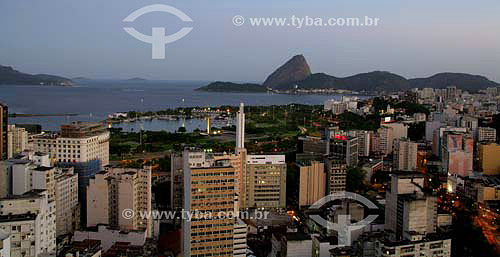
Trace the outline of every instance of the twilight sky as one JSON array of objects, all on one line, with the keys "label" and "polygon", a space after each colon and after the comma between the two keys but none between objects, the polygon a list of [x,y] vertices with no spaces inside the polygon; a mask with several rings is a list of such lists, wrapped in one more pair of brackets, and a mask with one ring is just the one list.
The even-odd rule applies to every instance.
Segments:
[{"label": "twilight sky", "polygon": [[[267,75],[295,54],[303,53],[307,59],[313,72],[323,72],[336,76],[345,76],[376,70],[387,70],[410,78],[428,76],[438,72],[465,72],[483,75],[500,83],[500,1],[496,0],[422,0],[416,1],[398,0],[209,0],[53,0],[39,1],[17,0],[0,0],[0,64],[13,66],[19,70],[31,73],[46,73],[70,77],[83,76],[93,78],[121,78],[142,77],[151,79],[196,80],[263,81]],[[181,10],[194,20],[193,24],[186,24],[171,14],[158,12],[144,15],[131,24],[143,34],[151,35],[151,27],[166,27],[167,34],[171,34],[188,25],[195,27],[185,38],[166,46],[166,60],[151,60],[151,45],[132,38],[121,28],[128,25],[122,20],[135,10],[150,4],[168,4]],[[289,27],[253,27],[249,25],[248,17],[319,17],[325,20],[331,17],[380,17],[379,27],[304,27],[300,29]],[[237,27],[231,23],[234,15],[241,15],[247,18],[245,26]]]}]

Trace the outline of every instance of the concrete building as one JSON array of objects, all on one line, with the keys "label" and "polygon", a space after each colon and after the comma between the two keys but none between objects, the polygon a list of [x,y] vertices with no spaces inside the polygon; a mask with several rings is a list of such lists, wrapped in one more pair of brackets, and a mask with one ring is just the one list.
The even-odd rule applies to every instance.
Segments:
[{"label": "concrete building", "polygon": [[49,201],[47,192],[43,190],[34,190],[19,196],[9,196],[0,200],[0,228],[10,235],[10,252],[11,256],[28,256],[35,257],[44,254],[56,254],[56,210],[55,201]]},{"label": "concrete building", "polygon": [[328,142],[328,149],[327,154],[329,159],[334,160],[345,163],[349,166],[356,166],[358,163],[358,138],[356,137],[345,136],[340,134],[330,135]]},{"label": "concrete building", "polygon": [[382,123],[381,126],[382,127],[392,128],[393,130],[393,139],[397,139],[406,138],[408,137],[408,125],[400,122],[392,122],[388,123]]},{"label": "concrete building", "polygon": [[244,203],[245,197],[244,198],[245,193],[244,180],[243,174],[246,174],[246,149],[242,148],[236,153],[216,153],[208,152],[204,150],[195,148],[189,148],[184,151],[182,155],[172,155],[171,160],[171,168],[172,172],[171,177],[172,206],[175,210],[183,207],[183,195],[184,167],[183,156],[187,157],[190,168],[212,166],[217,162],[226,164],[235,168],[235,189],[236,193],[235,202],[237,203],[235,206],[237,212]]},{"label": "concrete building", "polygon": [[324,163],[316,161],[311,161],[313,162],[299,164],[300,174],[299,204],[299,206],[309,206],[313,204],[320,199],[326,195],[326,183],[327,179]]},{"label": "concrete building", "polygon": [[444,168],[449,174],[457,175],[463,177],[468,176],[472,173],[473,169],[473,157],[474,141],[472,137],[468,134],[464,133],[450,132],[444,132],[442,142],[442,148],[443,156],[442,160]]},{"label": "concrete building", "polygon": [[328,100],[324,102],[324,110],[327,111],[332,111],[333,114],[340,114],[344,112],[348,109],[348,107],[347,103],[340,101],[332,100]]},{"label": "concrete building", "polygon": [[393,166],[395,170],[404,171],[416,171],[417,167],[417,156],[418,144],[407,139],[396,139],[394,143]]},{"label": "concrete building", "polygon": [[406,235],[410,234],[412,235],[416,234],[425,236],[427,234],[435,233],[437,226],[437,197],[426,194],[423,190],[424,184],[424,179],[423,175],[415,173],[416,174],[391,174],[391,188],[386,194],[385,223],[385,229],[395,235],[394,241],[398,241],[404,239]]},{"label": "concrete building", "polygon": [[419,237],[415,237],[414,240],[410,240],[394,242],[389,240],[377,240],[375,244],[376,250],[375,257],[392,257],[415,256],[428,256],[451,257],[451,239],[441,236],[423,237]]},{"label": "concrete building", "polygon": [[470,133],[474,135],[477,133],[478,125],[478,119],[474,117],[468,116],[460,116],[457,121],[457,125],[458,127],[467,128]]},{"label": "concrete building", "polygon": [[371,140],[373,132],[372,131],[360,130],[353,130],[348,132],[348,136],[356,137],[358,142],[358,156],[363,157],[368,157],[370,154],[370,150]]},{"label": "concrete building", "polygon": [[233,256],[236,257],[245,257],[247,256],[246,251],[247,253],[247,239],[248,225],[240,219],[238,217],[234,225],[233,242]]},{"label": "concrete building", "polygon": [[27,166],[23,165],[15,164],[13,168],[12,177],[12,189],[13,195],[21,195],[32,190],[39,189],[43,190],[47,190],[48,198],[51,201],[55,200],[55,196],[54,177],[55,168],[51,167],[33,166]]},{"label": "concrete building", "polygon": [[171,206],[171,209],[182,209],[184,200],[183,199],[183,192],[184,188],[183,184],[184,179],[183,168],[183,159],[182,154],[178,154],[174,153],[175,154],[171,154],[171,180],[170,178],[171,185],[170,189],[171,193],[171,198],[170,202]]},{"label": "concrete building", "polygon": [[378,139],[375,141],[378,141],[378,145],[377,150],[382,156],[385,156],[391,153],[393,149],[393,141],[395,137],[394,130],[392,127],[383,126],[377,130],[377,135]]},{"label": "concrete building", "polygon": [[445,132],[453,132],[466,133],[468,129],[464,128],[460,128],[456,127],[447,126],[445,127],[439,127],[441,128],[435,130],[433,134],[432,147],[433,154],[442,158],[443,157],[443,153],[442,146],[443,136]]},{"label": "concrete building", "polygon": [[57,236],[69,234],[73,234],[75,230],[79,229],[80,215],[80,209],[78,199],[78,174],[75,174],[73,168],[56,168],[55,173],[55,185],[56,207],[57,214],[56,219]]},{"label": "concrete building", "polygon": [[426,122],[425,132],[425,136],[426,142],[432,142],[433,138],[434,132],[441,127],[445,126],[445,124],[440,121],[430,121]]},{"label": "concrete building", "polygon": [[10,239],[10,235],[5,232],[6,231],[0,230],[0,257],[10,257],[10,244],[11,246]]},{"label": "concrete building", "polygon": [[[217,163],[212,166],[190,168],[189,159],[185,157],[184,162],[184,211],[193,214],[192,220],[183,219],[183,233],[182,238],[183,244],[183,248],[182,252],[183,256],[234,256],[234,242],[235,218],[230,216],[229,213],[234,213],[235,206],[234,201],[235,196],[234,183],[235,172],[233,167],[227,166],[221,166]],[[194,214],[201,212],[207,214],[199,217]]]},{"label": "concrete building", "polygon": [[10,178],[11,178],[10,190],[12,195],[22,195],[33,190],[46,190],[48,199],[50,201],[55,201],[56,198],[55,193],[55,168],[53,167],[39,166],[40,162],[33,161],[23,157],[23,159],[17,159],[9,160],[11,172]]},{"label": "concrete building", "polygon": [[8,159],[8,107],[0,102],[0,161]]},{"label": "concrete building", "polygon": [[44,134],[33,137],[33,141],[34,151],[48,153],[52,161],[59,163],[85,163],[91,161],[99,161],[99,167],[100,169],[109,164],[109,133],[104,124],[98,123],[91,123],[77,122],[66,125],[61,125],[61,132],[58,134]]},{"label": "concrete building", "polygon": [[312,252],[312,240],[311,236],[305,233],[295,232],[283,232],[279,231],[272,234],[271,243],[272,247],[271,252],[268,256],[291,257],[302,257],[311,256]]},{"label": "concrete building", "polygon": [[[110,135],[104,123],[74,122],[73,124],[61,125],[61,131],[57,134],[44,134],[33,136],[33,147],[35,152],[41,152],[48,153],[52,163],[54,163],[58,166],[63,167],[74,167],[74,171],[78,174],[79,182],[79,200],[82,212],[86,213],[86,189],[89,182],[90,178],[109,164],[109,139]],[[82,215],[82,224],[86,223],[86,215]]]},{"label": "concrete building", "polygon": [[248,155],[247,157],[245,183],[246,188],[245,193],[246,197],[244,207],[248,208],[257,207],[255,208],[277,209],[286,208],[286,171],[287,167],[284,155]]},{"label": "concrete building", "polygon": [[74,235],[73,240],[80,242],[86,240],[99,240],[101,243],[103,253],[104,252],[111,248],[114,244],[118,242],[129,243],[136,246],[142,246],[146,243],[147,235],[146,231],[141,230],[129,231],[125,232],[119,229],[116,229],[102,225],[83,231],[75,231]]},{"label": "concrete building", "polygon": [[383,161],[378,159],[375,159],[371,161],[370,162],[363,165],[362,168],[366,173],[365,180],[368,185],[369,183],[370,185],[372,176],[377,172],[383,170]]},{"label": "concrete building", "polygon": [[500,175],[500,144],[490,143],[488,144],[481,144],[478,146],[478,150],[480,169],[484,175]]},{"label": "concrete building", "polygon": [[15,125],[8,125],[8,158],[13,158],[14,155],[22,152],[28,149],[28,133],[25,128],[16,127]]},{"label": "concrete building", "polygon": [[347,165],[344,163],[330,160],[326,162],[327,176],[327,194],[331,194],[339,192],[345,192],[346,190]]},{"label": "concrete building", "polygon": [[[90,181],[87,191],[87,227],[91,227],[103,224],[118,228],[124,231],[145,230],[148,237],[152,237],[152,219],[142,219],[140,213],[150,213],[152,209],[151,204],[151,167],[145,167],[141,169],[109,167],[95,175]],[[132,210],[136,215],[131,218],[122,215],[125,210]]]},{"label": "concrete building", "polygon": [[480,143],[495,143],[497,138],[496,131],[496,129],[495,128],[483,127],[479,127],[477,131],[477,142]]},{"label": "concrete building", "polygon": [[317,137],[308,136],[304,137],[299,137],[298,140],[298,153],[314,153],[319,155],[323,155],[327,153],[327,148],[328,143],[327,140],[323,140],[321,137]]}]

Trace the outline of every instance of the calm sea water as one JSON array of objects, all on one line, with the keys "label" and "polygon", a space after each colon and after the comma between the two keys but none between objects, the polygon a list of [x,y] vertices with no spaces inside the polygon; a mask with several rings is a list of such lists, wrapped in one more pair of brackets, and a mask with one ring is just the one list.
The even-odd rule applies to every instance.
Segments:
[{"label": "calm sea water", "polygon": [[[138,111],[156,111],[170,108],[199,106],[210,107],[225,105],[232,105],[237,106],[241,101],[248,105],[277,105],[294,103],[309,104],[321,104],[328,99],[337,99],[341,96],[331,95],[294,95],[259,93],[217,93],[193,91],[199,87],[204,86],[208,82],[198,81],[128,81],[106,80],[78,81],[78,86],[67,87],[20,86],[0,85],[0,101],[8,105],[10,113],[33,114],[76,113],[78,116],[11,118],[8,123],[20,123],[41,124],[43,130],[58,130],[60,124],[75,121],[96,121],[103,120],[110,114],[115,112]],[[148,121],[125,124],[121,125],[127,130],[137,130],[143,127],[147,130],[162,130],[173,131],[185,124],[188,130],[206,127],[206,122],[202,120],[188,120],[183,124],[183,121],[155,121]]]}]

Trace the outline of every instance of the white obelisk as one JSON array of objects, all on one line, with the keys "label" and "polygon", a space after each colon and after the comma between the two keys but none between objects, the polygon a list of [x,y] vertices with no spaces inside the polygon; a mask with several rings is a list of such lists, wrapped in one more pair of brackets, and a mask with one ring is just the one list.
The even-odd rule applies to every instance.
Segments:
[{"label": "white obelisk", "polygon": [[242,103],[240,103],[240,109],[238,114],[237,115],[236,135],[236,150],[244,148],[245,132],[245,123],[244,104]]}]

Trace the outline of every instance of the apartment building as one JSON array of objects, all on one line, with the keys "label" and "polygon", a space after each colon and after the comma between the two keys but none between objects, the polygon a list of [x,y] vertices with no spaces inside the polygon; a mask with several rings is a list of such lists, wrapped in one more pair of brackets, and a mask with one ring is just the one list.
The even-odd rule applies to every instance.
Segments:
[{"label": "apartment building", "polygon": [[346,163],[349,166],[356,166],[358,163],[358,137],[345,136],[341,134],[330,135],[328,142],[329,141],[327,154],[329,159],[331,159]]},{"label": "apartment building", "polygon": [[8,107],[0,102],[0,161],[8,159]]},{"label": "apartment building", "polygon": [[[124,231],[139,230],[145,230],[149,238],[152,237],[152,219],[142,219],[140,213],[147,213],[151,212],[151,167],[146,167],[140,169],[128,168],[108,167],[103,171],[97,173],[90,181],[86,191],[87,197],[87,207],[86,214],[88,227],[94,227],[100,224],[106,224]],[[124,210],[131,210],[136,214],[132,218],[122,215]]]},{"label": "apartment building", "polygon": [[52,161],[59,163],[85,163],[93,161],[99,161],[99,167],[100,169],[109,164],[109,133],[103,123],[92,123],[76,122],[71,124],[61,126],[61,130],[59,134],[46,134],[38,135],[33,137],[33,143],[34,151],[48,153]]},{"label": "apartment building", "polygon": [[340,192],[345,192],[346,190],[347,164],[333,160],[329,160],[326,162],[327,178],[327,194],[332,194]]},{"label": "apartment building", "polygon": [[28,133],[25,128],[17,127],[14,125],[8,125],[8,158],[13,158],[14,156],[15,155],[20,153],[28,149]]},{"label": "apartment building", "polygon": [[395,170],[402,171],[416,171],[417,167],[417,156],[418,144],[407,139],[396,139],[394,143],[393,164]]},{"label": "apartment building", "polygon": [[480,169],[484,175],[500,175],[500,155],[499,157],[500,149],[500,145],[495,143],[490,143],[488,144],[479,144],[478,149],[478,153],[479,159]]},{"label": "apartment building", "polygon": [[424,237],[420,236],[416,236],[411,240],[401,241],[395,242],[388,240],[378,240],[375,244],[376,251],[375,256],[378,257],[393,257],[416,256],[426,256],[447,257],[451,257],[451,239],[444,236],[435,235],[435,236]]},{"label": "apartment building", "polygon": [[[235,193],[234,185],[235,169],[230,166],[222,166],[221,163],[215,163],[211,166],[199,167],[190,167],[189,160],[187,157],[184,161],[184,210],[193,215],[191,220],[183,219],[183,256],[233,256],[235,250],[234,246],[235,236],[235,217],[229,214],[234,213],[235,205],[234,203]],[[196,213],[204,213],[197,216]]]},{"label": "apartment building", "polygon": [[286,168],[287,168],[284,155],[247,155],[245,183],[245,195],[246,197],[244,207],[247,208],[253,208],[280,209],[286,207]]},{"label": "apartment building", "polygon": [[10,235],[10,250],[11,256],[26,256],[35,257],[44,254],[56,254],[56,206],[55,201],[49,201],[47,191],[43,190],[34,190],[21,195],[9,196],[0,200],[0,229]]},{"label": "apartment building", "polygon": [[480,143],[495,143],[497,138],[496,132],[497,132],[495,128],[485,127],[479,127],[477,131],[477,141]]},{"label": "apartment building", "polygon": [[316,161],[310,161],[312,162],[301,163],[299,164],[300,176],[299,201],[299,206],[309,206],[313,204],[326,195],[326,184],[327,176],[324,163]]},{"label": "apartment building", "polygon": [[[79,198],[82,212],[86,213],[86,189],[89,182],[90,178],[109,164],[109,139],[110,135],[103,123],[77,122],[65,125],[61,125],[61,129],[60,133],[52,134],[44,134],[33,136],[33,151],[48,153],[51,161],[60,167],[74,167],[74,171],[78,174],[79,183]],[[82,215],[82,224],[86,223],[86,215]]]},{"label": "apartment building", "polygon": [[395,234],[395,240],[401,240],[407,234],[415,234],[424,235],[436,232],[437,224],[437,197],[426,194],[423,190],[424,184],[424,178],[422,174],[415,173],[413,174],[391,174],[391,188],[386,194],[385,225],[385,229]]},{"label": "apartment building", "polygon": [[56,168],[55,173],[55,185],[56,207],[56,222],[57,236],[68,234],[72,234],[75,230],[79,229],[80,217],[80,206],[78,200],[78,174],[74,173],[74,168]]},{"label": "apartment building", "polygon": [[444,168],[449,174],[457,175],[463,177],[471,175],[473,168],[473,161],[474,141],[471,135],[466,133],[452,132],[447,131],[443,133],[442,144],[442,148],[443,156],[442,160]]}]

